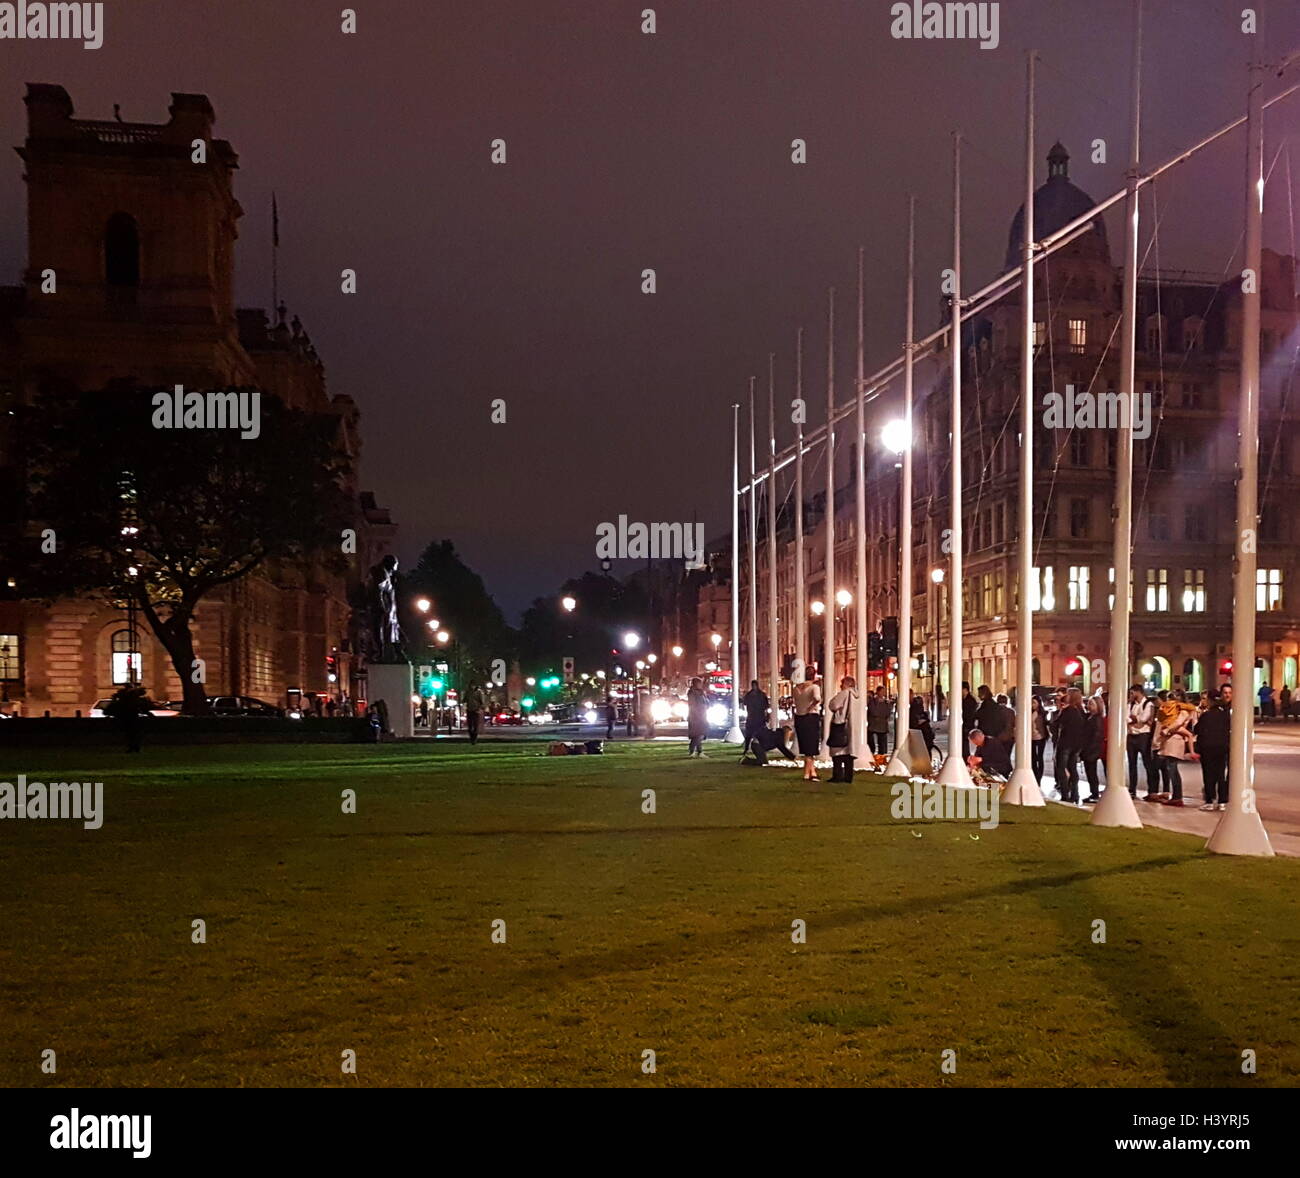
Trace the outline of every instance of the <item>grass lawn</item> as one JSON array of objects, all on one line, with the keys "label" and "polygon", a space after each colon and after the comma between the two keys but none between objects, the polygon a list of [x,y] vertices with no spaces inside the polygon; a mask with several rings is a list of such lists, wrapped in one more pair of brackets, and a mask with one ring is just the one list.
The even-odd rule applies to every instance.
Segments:
[{"label": "grass lawn", "polygon": [[[616,746],[603,758],[545,758],[538,743],[467,746],[237,746],[116,753],[6,750],[0,779],[103,779],[105,822],[97,832],[72,822],[0,822],[0,1083],[11,1086],[522,1085],[1293,1086],[1300,1069],[1294,1005],[1300,968],[1300,861],[1209,857],[1198,839],[1164,832],[1091,829],[1080,812],[1003,810],[999,828],[982,832],[972,823],[895,822],[879,778],[808,794],[795,770],[743,770],[720,744],[707,761],[687,761],[682,745]],[[1242,1050],[1257,1052],[1258,1075],[1241,1075]],[[57,1051],[57,1074],[40,1073],[43,1049]],[[191,943],[192,919],[206,920],[207,944]],[[357,1052],[357,1075],[340,1073],[344,1049]],[[341,791],[357,790],[357,813],[341,812]],[[642,813],[642,789],[657,791],[657,813]],[[794,920],[807,921],[807,944],[791,943]],[[956,1051],[956,1074],[941,1073],[941,1052]],[[491,923],[506,921],[506,944],[491,943]],[[642,1074],[644,1050],[656,1051],[657,1072]],[[1093,943],[1096,920],[1106,921],[1105,944]]]}]

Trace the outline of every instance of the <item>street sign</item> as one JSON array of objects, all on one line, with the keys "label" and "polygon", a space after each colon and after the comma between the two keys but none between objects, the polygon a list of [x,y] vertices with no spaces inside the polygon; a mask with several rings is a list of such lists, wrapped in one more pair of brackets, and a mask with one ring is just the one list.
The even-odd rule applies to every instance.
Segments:
[{"label": "street sign", "polygon": [[562,661],[562,665],[565,683],[570,683],[574,680],[575,661],[574,657],[570,656],[565,656]]}]

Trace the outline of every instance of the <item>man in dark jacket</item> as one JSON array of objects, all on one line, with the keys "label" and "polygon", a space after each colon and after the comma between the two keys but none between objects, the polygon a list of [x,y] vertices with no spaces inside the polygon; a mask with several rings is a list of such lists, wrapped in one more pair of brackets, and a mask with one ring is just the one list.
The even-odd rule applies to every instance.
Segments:
[{"label": "man in dark jacket", "polygon": [[990,736],[998,736],[1001,731],[1003,719],[1000,709],[988,685],[981,685],[978,689],[979,702],[975,714],[975,725]]},{"label": "man in dark jacket", "polygon": [[963,681],[961,685],[961,702],[963,757],[970,756],[969,737],[971,730],[974,726],[978,707],[976,699],[972,696],[969,682]]},{"label": "man in dark jacket", "polygon": [[1196,722],[1196,748],[1200,757],[1203,782],[1204,803],[1202,809],[1208,811],[1226,809],[1228,797],[1228,781],[1227,777],[1230,740],[1232,687],[1226,685]]},{"label": "man in dark jacket", "polygon": [[985,771],[1008,779],[1012,773],[1010,755],[1005,746],[996,736],[986,734],[984,730],[978,728],[972,731],[971,739],[973,747],[972,759]]},{"label": "man in dark jacket", "polygon": [[753,680],[749,690],[742,699],[746,717],[745,722],[744,737],[746,748],[766,725],[769,702],[768,696],[761,691],[758,680]]}]

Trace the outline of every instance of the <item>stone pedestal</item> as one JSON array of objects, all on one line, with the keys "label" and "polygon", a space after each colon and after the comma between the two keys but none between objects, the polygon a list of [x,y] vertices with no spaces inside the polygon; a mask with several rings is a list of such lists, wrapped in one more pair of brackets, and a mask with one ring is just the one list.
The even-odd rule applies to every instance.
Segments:
[{"label": "stone pedestal", "polygon": [[370,663],[367,668],[367,688],[368,702],[372,705],[381,699],[385,702],[389,726],[393,736],[403,739],[414,738],[414,719],[411,698],[414,691],[413,667],[408,663],[390,664]]}]

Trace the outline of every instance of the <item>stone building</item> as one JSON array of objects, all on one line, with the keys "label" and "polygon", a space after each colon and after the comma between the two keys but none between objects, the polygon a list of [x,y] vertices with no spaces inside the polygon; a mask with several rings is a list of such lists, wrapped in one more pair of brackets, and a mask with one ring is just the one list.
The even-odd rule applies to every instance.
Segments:
[{"label": "stone building", "polygon": [[[387,512],[355,483],[361,447],[358,410],[351,397],[328,393],[322,361],[297,318],[287,325],[283,306],[269,323],[265,311],[235,308],[233,278],[240,206],[232,187],[238,158],[228,142],[213,137],[214,110],[204,95],[174,94],[166,124],[79,120],[62,86],[30,83],[27,90],[28,136],[19,150],[27,185],[28,263],[22,287],[0,288],[0,431],[8,428],[6,406],[42,391],[103,388],[110,380],[131,379],[143,387],[182,384],[188,388],[260,387],[295,408],[332,416],[349,458],[358,538],[354,582],[392,546],[396,530]],[[206,661],[208,695],[242,693],[283,704],[291,690],[364,697],[350,602],[355,585],[318,567],[281,563],[261,569],[201,602],[195,623],[196,653]],[[140,680],[155,699],[179,699],[180,686],[165,652],[141,621],[133,633],[122,610],[100,600],[60,600],[47,607],[21,600],[21,586],[0,586],[0,684],[5,699],[29,715],[73,715],[127,680],[130,662],[138,662]],[[0,468],[19,478],[15,438],[0,432]],[[194,142],[203,143],[207,162],[194,162]]]},{"label": "stone building", "polygon": [[[1204,690],[1230,678],[1237,407],[1242,323],[1240,278],[1148,269],[1139,276],[1136,388],[1150,397],[1150,436],[1134,444],[1132,665],[1134,677],[1152,686]],[[1116,431],[1055,422],[1044,412],[1047,393],[1107,393],[1119,387],[1120,268],[1113,262],[1101,219],[1086,233],[1036,267],[1034,519],[1034,676],[1036,683],[1096,686],[1109,655]],[[1017,290],[965,325],[963,334],[964,606],[963,679],[1000,690],[1016,681],[1018,486],[1021,303]],[[1295,259],[1264,249],[1261,279],[1262,400],[1255,683],[1296,688],[1300,640],[1300,522],[1300,394],[1296,373],[1300,332]],[[946,351],[916,368],[913,523],[913,645],[920,691],[933,691],[936,661],[947,692],[949,584],[931,576],[947,570],[950,402]],[[873,443],[898,404],[896,395],[870,405],[867,426],[868,625],[897,614],[899,485],[895,457]],[[838,588],[855,589],[856,543],[851,428],[841,424],[837,451],[835,576],[828,592],[825,573],[824,492],[805,504],[805,590],[808,603],[831,603]],[[1035,195],[1035,240],[1039,240],[1095,207],[1093,199],[1069,181],[1068,152],[1057,143],[1047,157],[1048,178]],[[788,505],[778,520],[778,607],[782,660],[794,651],[793,506]],[[853,605],[836,613],[836,666],[840,672],[858,670]],[[766,518],[759,498],[759,666],[766,680]],[[1018,265],[1023,210],[1011,225],[1005,268]],[[807,660],[820,658],[823,622],[809,616]],[[742,665],[750,664],[742,619]],[[788,474],[783,471],[777,494],[785,498]]]}]

